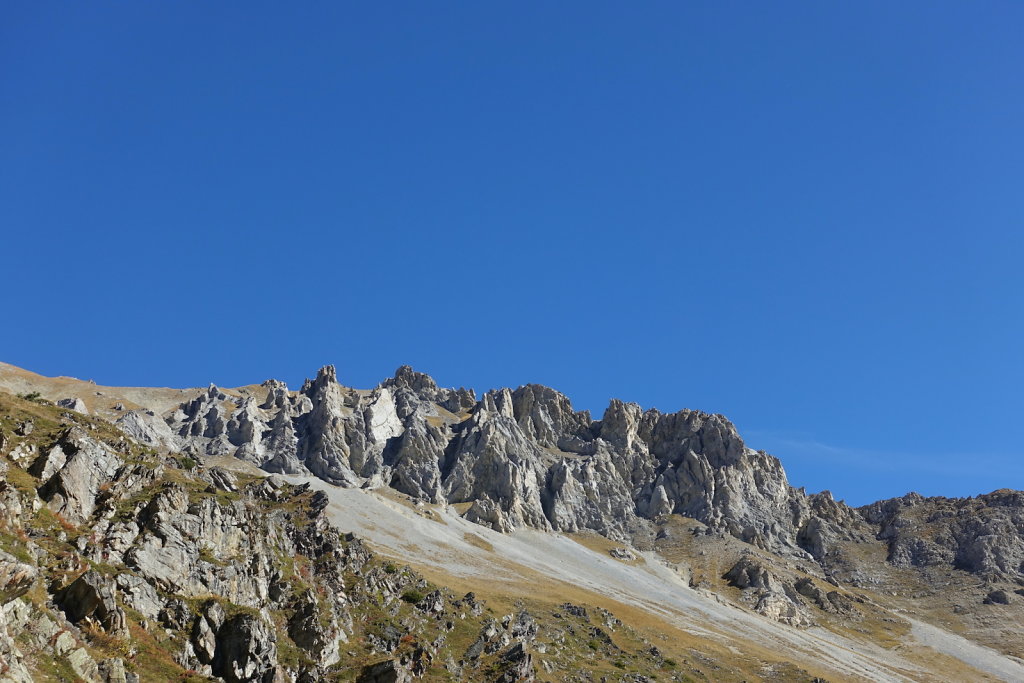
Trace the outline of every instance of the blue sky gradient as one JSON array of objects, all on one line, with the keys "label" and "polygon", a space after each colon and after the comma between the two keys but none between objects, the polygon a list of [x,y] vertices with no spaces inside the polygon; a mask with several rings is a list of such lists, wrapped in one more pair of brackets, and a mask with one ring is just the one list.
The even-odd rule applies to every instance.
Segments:
[{"label": "blue sky gradient", "polygon": [[63,374],[123,385],[241,385],[277,376],[295,386],[322,364],[335,363],[343,382],[367,388],[407,363],[447,384],[486,388],[535,382],[555,386],[598,417],[612,396],[665,410],[696,408],[729,415],[752,446],[780,456],[793,482],[858,503],[905,493],[968,495],[1003,487],[1024,488],[1021,341],[1024,330],[1024,40],[1024,4],[909,2],[814,3],[346,3],[5,3],[0,24],[0,235],[8,289],[0,338],[0,359],[46,374]]}]

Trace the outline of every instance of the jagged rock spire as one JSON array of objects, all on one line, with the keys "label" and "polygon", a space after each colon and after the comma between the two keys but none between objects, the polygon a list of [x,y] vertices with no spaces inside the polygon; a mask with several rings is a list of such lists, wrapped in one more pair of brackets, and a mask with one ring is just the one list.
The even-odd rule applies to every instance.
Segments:
[{"label": "jagged rock spire", "polygon": [[167,418],[181,447],[200,453],[237,455],[274,472],[310,472],[332,483],[347,486],[388,486],[436,502],[473,502],[476,519],[505,529],[529,526],[567,530],[592,529],[615,537],[640,533],[649,519],[671,513],[687,515],[757,545],[800,553],[798,543],[816,550],[822,533],[808,531],[807,522],[815,514],[806,495],[790,488],[778,460],[747,448],[732,424],[722,416],[687,410],[668,414],[613,399],[598,422],[585,411],[575,411],[567,396],[539,384],[487,391],[479,401],[472,390],[440,388],[430,376],[404,365],[372,391],[358,392],[340,385],[334,365],[325,365],[294,394],[281,382],[267,380],[265,398],[233,397],[213,385]]}]

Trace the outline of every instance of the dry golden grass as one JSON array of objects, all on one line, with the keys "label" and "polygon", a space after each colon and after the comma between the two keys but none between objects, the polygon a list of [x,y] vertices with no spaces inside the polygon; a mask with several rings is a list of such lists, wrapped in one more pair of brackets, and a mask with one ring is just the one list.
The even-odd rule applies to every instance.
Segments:
[{"label": "dry golden grass", "polygon": [[[767,661],[784,667],[791,666],[784,654],[754,643],[728,644],[725,638],[718,640],[693,634],[675,626],[653,611],[626,604],[582,587],[539,574],[526,572],[520,565],[508,565],[518,573],[518,578],[512,581],[500,579],[496,576],[482,577],[454,576],[430,566],[408,561],[408,557],[394,559],[409,564],[433,583],[446,586],[458,594],[473,592],[497,615],[509,613],[517,609],[517,605],[525,605],[534,613],[557,610],[565,602],[609,610],[628,627],[657,646],[667,656],[681,663],[687,661],[706,673],[710,680],[727,682],[761,680],[760,672]],[[807,677],[820,676],[832,681],[844,680],[828,669],[807,666]],[[707,661],[694,660],[695,653]],[[378,550],[379,554],[386,555],[387,550]],[[618,670],[610,669],[599,672],[608,673]],[[710,663],[720,668],[712,669]]]},{"label": "dry golden grass", "polygon": [[375,493],[386,499],[397,503],[412,510],[417,510],[417,506],[410,496],[407,495],[389,487],[385,487],[375,490]]},{"label": "dry golden grass", "polygon": [[644,564],[644,559],[638,555],[634,560],[625,560],[613,557],[610,551],[616,548],[623,548],[623,544],[609,539],[594,532],[589,532],[585,531],[566,535],[577,543],[589,549],[609,556],[621,563],[634,566]]},{"label": "dry golden grass", "polygon": [[53,401],[66,397],[81,398],[91,413],[109,410],[116,402],[121,402],[128,408],[146,407],[161,412],[198,395],[201,389],[183,389],[136,387],[115,387],[100,385],[91,381],[62,376],[48,377],[8,364],[0,362],[0,389],[9,391],[13,394],[34,391],[40,392],[44,398]]},{"label": "dry golden grass", "polygon": [[494,548],[492,544],[478,535],[467,532],[463,536],[464,540],[471,545],[480,548],[489,552],[493,552]]}]

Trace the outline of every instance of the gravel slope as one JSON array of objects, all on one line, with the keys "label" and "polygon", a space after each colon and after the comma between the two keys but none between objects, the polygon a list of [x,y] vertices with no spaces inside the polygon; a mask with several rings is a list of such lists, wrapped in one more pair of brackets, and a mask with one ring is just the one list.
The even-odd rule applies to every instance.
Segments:
[{"label": "gravel slope", "polygon": [[[864,641],[856,641],[820,628],[802,630],[788,627],[722,601],[713,594],[689,588],[682,578],[654,554],[646,553],[641,564],[629,565],[585,547],[565,536],[525,529],[506,536],[462,519],[451,509],[415,508],[370,491],[334,487],[314,478],[288,477],[295,483],[306,483],[329,494],[334,522],[343,530],[357,533],[383,552],[412,564],[433,568],[456,577],[522,585],[525,577],[538,575],[588,590],[661,616],[667,622],[694,635],[726,641],[741,651],[745,643],[753,642],[777,652],[791,653],[794,662],[815,662],[845,679],[880,681],[934,680],[935,674],[895,652]],[[979,671],[966,680],[1024,680],[1024,667],[1007,657],[937,628],[914,621],[914,639],[905,646],[910,650],[921,644],[956,658]]]},{"label": "gravel slope", "polygon": [[913,637],[921,644],[960,660],[973,667],[1005,681],[1024,681],[1024,666],[1018,661],[1002,655],[996,651],[973,642],[961,636],[910,618],[906,618],[911,624]]}]

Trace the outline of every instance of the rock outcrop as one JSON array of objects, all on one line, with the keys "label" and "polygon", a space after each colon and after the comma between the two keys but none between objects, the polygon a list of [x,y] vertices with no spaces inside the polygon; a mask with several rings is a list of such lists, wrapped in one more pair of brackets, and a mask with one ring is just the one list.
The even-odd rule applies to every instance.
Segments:
[{"label": "rock outcrop", "polygon": [[88,414],[88,410],[86,405],[82,399],[78,398],[61,398],[56,403],[57,406],[73,410],[82,414]]},{"label": "rock outcrop", "polygon": [[1024,574],[1024,492],[1004,489],[971,498],[950,499],[941,497],[925,498],[917,494],[877,502],[859,509],[863,519],[877,529],[877,537],[887,542],[890,562],[898,567],[946,565],[977,574],[989,580],[1014,579]]},{"label": "rock outcrop", "polygon": [[[825,492],[809,495],[790,486],[778,459],[747,447],[732,424],[723,416],[688,410],[668,414],[613,399],[597,421],[587,411],[576,411],[565,395],[538,384],[488,391],[478,398],[472,389],[443,389],[427,375],[405,366],[372,390],[360,391],[341,385],[334,366],[326,366],[295,392],[276,379],[242,391],[210,386],[163,415],[144,408],[120,412],[116,425],[135,441],[158,450],[200,456],[234,456],[273,473],[314,475],[338,486],[388,488],[434,504],[465,504],[465,518],[507,533],[523,527],[568,532],[595,531],[616,540],[644,544],[658,520],[673,514],[686,516],[757,547],[819,562],[827,572],[844,561],[838,554],[842,544],[880,538],[888,542],[890,563],[906,566],[950,565],[995,579],[1020,575],[1024,561],[1021,494],[1000,492],[968,502],[936,500],[924,503],[937,519],[925,522],[919,498],[913,495],[854,510]],[[30,469],[46,481],[39,494],[49,507],[73,523],[88,517],[98,489],[119,476],[111,459],[76,456],[81,434],[68,434],[43,452],[12,451],[12,456],[33,460]],[[16,428],[23,436],[32,432],[31,419]],[[922,523],[938,529],[934,535],[917,533]]]},{"label": "rock outcrop", "polygon": [[339,384],[334,366],[327,366],[294,393],[274,379],[263,383],[264,397],[232,395],[214,385],[165,417],[169,435],[144,414],[132,410],[119,421],[133,436],[151,445],[173,443],[189,453],[236,456],[272,472],[312,474],[334,484],[352,487],[388,487],[433,503],[469,503],[467,518],[506,532],[523,526],[572,532],[590,530],[623,540],[645,533],[653,519],[672,513],[689,516],[755,545],[797,555],[821,553],[838,528],[848,507],[822,504],[789,486],[778,459],[748,448],[726,418],[693,410],[668,414],[613,400],[599,421],[584,411],[575,411],[567,397],[545,386],[531,385],[487,392],[479,401],[471,389],[441,389],[430,377],[404,366],[372,391],[356,391]]},{"label": "rock outcrop", "polygon": [[116,636],[127,636],[127,618],[123,609],[118,606],[115,596],[116,588],[113,581],[94,571],[87,571],[54,595],[54,601],[65,613],[70,621],[77,623],[87,618],[93,619],[107,632]]},{"label": "rock outcrop", "polygon": [[180,442],[167,423],[154,412],[147,410],[132,410],[126,412],[114,423],[127,435],[138,442],[164,451],[175,451],[180,449]]},{"label": "rock outcrop", "polygon": [[0,551],[0,606],[4,605],[27,592],[38,577],[38,572],[34,567],[19,560],[6,552]]},{"label": "rock outcrop", "polygon": [[[257,477],[222,467],[207,468],[182,455],[160,456],[150,446],[56,408],[32,408],[53,411],[34,430],[6,431],[12,416],[0,414],[0,543],[18,552],[0,551],[0,680],[27,683],[37,680],[79,680],[102,683],[184,679],[196,675],[236,683],[321,680],[357,676],[365,661],[384,661],[362,672],[364,680],[419,680],[439,661],[459,680],[482,680],[493,671],[513,672],[501,680],[531,680],[533,655],[520,646],[536,637],[538,626],[525,612],[498,625],[484,615],[484,603],[431,584],[411,570],[376,560],[358,539],[343,534],[327,520],[328,495],[286,482],[281,476]],[[383,455],[387,442],[403,432],[399,414],[416,421],[415,391],[464,410],[465,394],[447,394],[412,374],[402,386],[378,388],[360,405],[360,398],[327,383],[325,372],[320,387],[309,386],[309,401],[287,395],[279,385],[270,384],[266,402],[245,401],[236,411],[213,405],[227,394],[211,388],[181,413],[196,416],[211,450],[233,439],[262,417],[258,412],[277,406],[300,418],[337,397],[360,408],[360,416],[340,428],[364,425],[363,466],[352,459],[329,464],[353,477],[395,465]],[[456,624],[489,633],[474,661],[454,662],[462,652],[446,641]],[[325,461],[338,455],[321,443]],[[327,409],[315,419],[334,419]]]},{"label": "rock outcrop", "polygon": [[72,427],[64,432],[54,445],[42,454],[29,470],[44,481],[38,493],[51,509],[73,523],[82,522],[93,513],[101,488],[109,482],[123,465],[119,457],[106,445],[93,439],[81,427]]},{"label": "rock outcrop", "polygon": [[749,555],[745,555],[723,576],[731,585],[743,590],[747,601],[752,604],[754,611],[774,620],[793,626],[802,627],[812,626],[814,622],[808,613],[796,587],[767,567],[760,561]]}]

